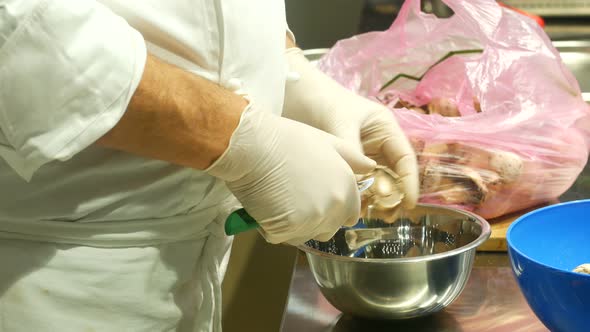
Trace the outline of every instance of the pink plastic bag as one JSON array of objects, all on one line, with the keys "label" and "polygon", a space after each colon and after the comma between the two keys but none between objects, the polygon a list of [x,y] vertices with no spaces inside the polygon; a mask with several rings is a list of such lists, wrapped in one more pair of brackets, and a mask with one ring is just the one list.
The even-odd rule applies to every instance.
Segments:
[{"label": "pink plastic bag", "polygon": [[[406,0],[395,22],[387,31],[363,34],[337,43],[319,62],[320,68],[349,89],[388,105],[411,140],[418,154],[421,178],[421,201],[456,206],[492,218],[556,198],[570,187],[585,165],[588,157],[590,106],[583,101],[577,81],[563,63],[558,52],[544,32],[532,19],[500,6],[493,0],[448,0],[444,1],[456,14],[450,18],[442,19],[420,12],[420,0]],[[384,89],[383,85],[400,74],[406,74]],[[437,64],[445,55],[458,51],[465,53],[451,56]],[[409,78],[425,75],[419,82]]]}]

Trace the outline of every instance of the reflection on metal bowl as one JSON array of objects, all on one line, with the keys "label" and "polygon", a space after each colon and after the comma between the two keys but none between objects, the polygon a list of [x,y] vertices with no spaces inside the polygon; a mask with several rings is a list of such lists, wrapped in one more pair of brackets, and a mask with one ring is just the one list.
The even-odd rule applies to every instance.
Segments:
[{"label": "reflection on metal bowl", "polygon": [[315,279],[326,299],[335,307],[344,313],[368,318],[391,319],[403,319],[423,316],[439,311],[450,304],[462,291],[470,274],[477,247],[490,237],[490,225],[478,216],[458,210],[439,206],[422,204],[412,211],[399,211],[389,221],[384,213],[379,214],[369,210],[369,215],[362,219],[363,226],[369,228],[391,227],[396,229],[397,236],[368,244],[355,253],[355,257],[350,257],[342,233],[347,230],[342,229],[328,242],[310,241],[298,248],[305,252]]}]

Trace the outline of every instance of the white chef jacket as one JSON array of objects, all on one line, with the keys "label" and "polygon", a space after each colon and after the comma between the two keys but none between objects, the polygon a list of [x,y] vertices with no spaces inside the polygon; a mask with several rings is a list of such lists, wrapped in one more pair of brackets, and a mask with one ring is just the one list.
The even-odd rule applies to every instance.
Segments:
[{"label": "white chef jacket", "polygon": [[240,88],[263,109],[279,114],[282,107],[286,70],[284,51],[286,26],[283,0],[27,0],[0,0],[0,266],[0,331],[109,331],[220,331],[220,285],[230,245],[223,233],[223,222],[230,210],[236,207],[235,200],[222,182],[199,171],[91,145],[114,126],[123,114],[142,74],[147,51],[187,70],[233,89]]}]

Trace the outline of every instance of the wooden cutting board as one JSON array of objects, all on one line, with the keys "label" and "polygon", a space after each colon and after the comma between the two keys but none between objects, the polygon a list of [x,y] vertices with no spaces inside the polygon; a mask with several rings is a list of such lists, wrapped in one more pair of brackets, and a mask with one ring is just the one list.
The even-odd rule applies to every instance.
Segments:
[{"label": "wooden cutting board", "polygon": [[524,210],[520,211],[496,218],[488,220],[491,226],[491,235],[488,241],[484,242],[481,246],[478,247],[477,251],[507,252],[506,234],[509,227],[516,219],[525,214],[541,207],[559,203],[558,201],[553,201]]}]

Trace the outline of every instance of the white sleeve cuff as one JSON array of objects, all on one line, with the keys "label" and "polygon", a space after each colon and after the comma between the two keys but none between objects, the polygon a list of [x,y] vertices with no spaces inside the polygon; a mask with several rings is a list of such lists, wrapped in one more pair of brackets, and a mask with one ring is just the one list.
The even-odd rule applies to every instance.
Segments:
[{"label": "white sleeve cuff", "polygon": [[288,25],[288,23],[285,23],[286,27],[286,32],[288,36],[293,42],[295,45],[296,43],[296,39],[294,34]]}]

